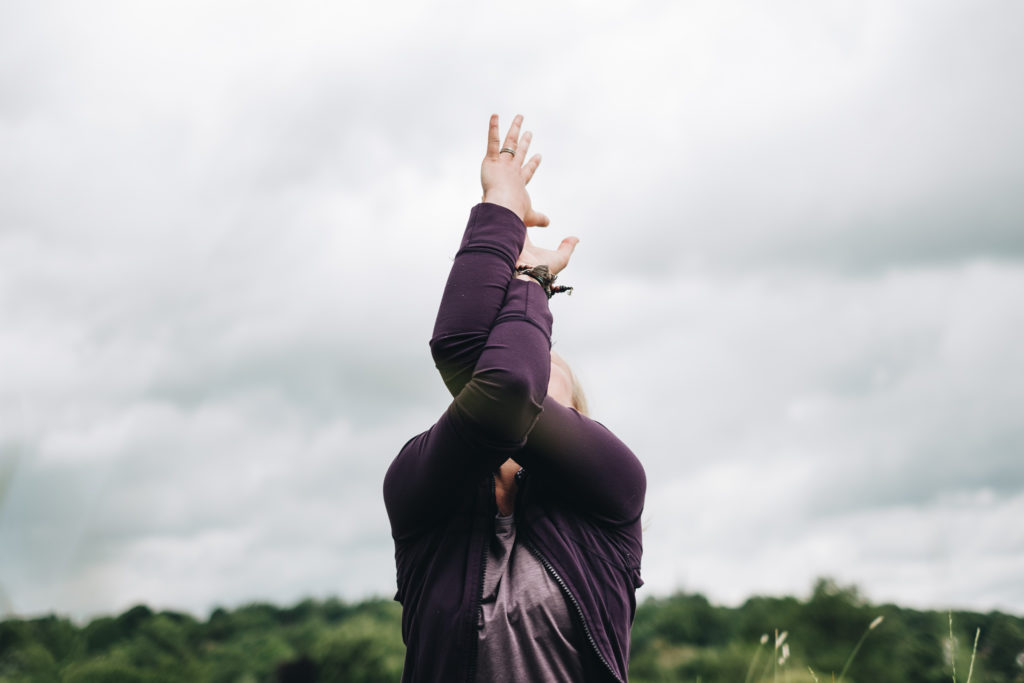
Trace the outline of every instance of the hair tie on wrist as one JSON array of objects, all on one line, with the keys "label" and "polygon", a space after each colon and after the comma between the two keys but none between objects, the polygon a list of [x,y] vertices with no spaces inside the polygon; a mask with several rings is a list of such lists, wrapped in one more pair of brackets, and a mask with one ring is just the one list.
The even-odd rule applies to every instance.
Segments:
[{"label": "hair tie on wrist", "polygon": [[516,273],[526,275],[534,279],[543,289],[548,299],[554,296],[554,294],[564,292],[571,296],[573,290],[572,286],[553,285],[557,278],[557,276],[551,274],[549,267],[546,265],[530,266],[522,265],[516,267]]}]

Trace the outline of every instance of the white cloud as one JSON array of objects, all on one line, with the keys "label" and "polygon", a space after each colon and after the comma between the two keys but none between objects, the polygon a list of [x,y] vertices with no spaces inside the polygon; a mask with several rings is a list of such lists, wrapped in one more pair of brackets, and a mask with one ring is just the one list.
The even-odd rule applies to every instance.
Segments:
[{"label": "white cloud", "polygon": [[[651,527],[645,541],[648,591],[665,592],[680,588],[706,591],[714,598],[734,602],[754,592],[803,592],[815,576],[832,575],[860,583],[870,597],[921,604],[962,604],[1019,610],[1016,590],[998,591],[1022,560],[1008,510],[1019,504],[1022,483],[1016,461],[1022,435],[1017,417],[1024,398],[1014,379],[1024,371],[1024,322],[1010,293],[1024,291],[1021,268],[978,263],[949,268],[911,269],[860,279],[805,273],[683,280],[650,290],[609,281],[581,289],[581,296],[602,301],[601,310],[574,311],[575,301],[558,303],[560,348],[583,376],[599,416],[643,457],[651,484],[646,512]],[[990,529],[985,542],[959,547],[951,540],[972,534],[970,527]],[[969,567],[975,583],[956,578]],[[926,538],[944,542],[929,550]]]},{"label": "white cloud", "polygon": [[538,243],[577,233],[583,240],[564,280],[579,287],[572,298],[555,298],[556,340],[587,386],[598,415],[646,460],[651,482],[646,572],[650,591],[693,586],[730,601],[756,590],[801,591],[818,572],[861,581],[867,594],[899,601],[1022,608],[1024,599],[1008,579],[1023,554],[989,539],[971,547],[977,580],[959,579],[960,554],[899,545],[887,531],[905,525],[923,541],[959,518],[986,529],[1004,526],[1019,502],[1020,392],[1011,380],[1024,372],[1020,222],[1020,49],[1009,4],[781,4],[767,12],[752,4],[612,6],[530,4],[512,15],[481,5],[367,7],[193,2],[146,6],[114,2],[88,5],[8,3],[0,12],[0,328],[0,478],[9,482],[0,513],[0,576],[14,609],[92,614],[143,601],[197,610],[261,597],[286,602],[307,594],[389,594],[393,567],[379,484],[390,458],[405,439],[434,420],[448,400],[426,350],[433,313],[475,189],[487,113],[523,111],[545,161],[531,188],[536,204],[556,221]]}]

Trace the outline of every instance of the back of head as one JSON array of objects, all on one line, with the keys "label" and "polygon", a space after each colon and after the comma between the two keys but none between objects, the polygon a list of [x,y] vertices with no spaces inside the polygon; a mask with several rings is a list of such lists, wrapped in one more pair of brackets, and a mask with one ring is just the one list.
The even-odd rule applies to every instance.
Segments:
[{"label": "back of head", "polygon": [[571,407],[581,414],[589,417],[589,408],[585,393],[580,383],[569,365],[561,355],[554,351],[551,351],[552,361],[561,367],[569,377],[571,385]]}]

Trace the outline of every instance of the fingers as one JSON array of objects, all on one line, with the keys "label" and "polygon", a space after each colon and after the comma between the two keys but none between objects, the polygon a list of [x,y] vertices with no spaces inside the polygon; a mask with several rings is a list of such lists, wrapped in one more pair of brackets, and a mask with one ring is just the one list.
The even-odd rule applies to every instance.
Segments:
[{"label": "fingers", "polygon": [[547,227],[550,223],[549,218],[544,214],[534,210],[532,208],[524,218],[524,224],[528,227]]},{"label": "fingers", "polygon": [[489,123],[488,139],[486,157],[489,159],[497,159],[499,154],[500,144],[499,118],[497,114],[492,114]]},{"label": "fingers", "polygon": [[514,150],[518,153],[517,147],[519,142],[520,129],[523,119],[523,115],[516,115],[513,120],[505,139],[503,147]]},{"label": "fingers", "polygon": [[[520,133],[523,116],[519,114],[515,116],[503,143],[500,142],[499,118],[497,114],[492,114],[489,123],[488,140],[486,158],[492,160],[500,159],[501,149],[513,150],[514,154],[509,155],[510,161],[516,158],[520,159],[520,164],[526,159],[532,138],[532,132],[528,131],[522,134],[522,139],[520,139]],[[538,161],[534,165],[526,180],[535,172]]]},{"label": "fingers", "polygon": [[563,239],[556,251],[563,255],[567,261],[567,263],[580,239],[574,236],[570,236]]},{"label": "fingers", "polygon": [[522,175],[524,184],[528,184],[536,171],[542,159],[541,155],[537,154],[529,160],[523,168]]},{"label": "fingers", "polygon": [[522,136],[519,141],[518,146],[516,149],[516,157],[521,165],[524,163],[527,158],[530,145],[532,138],[532,132],[527,131],[522,134]]}]

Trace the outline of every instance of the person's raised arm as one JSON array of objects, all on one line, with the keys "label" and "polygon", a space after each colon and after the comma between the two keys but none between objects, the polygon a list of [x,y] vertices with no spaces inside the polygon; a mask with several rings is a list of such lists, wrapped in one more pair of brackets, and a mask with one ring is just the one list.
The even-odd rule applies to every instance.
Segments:
[{"label": "person's raised arm", "polygon": [[492,472],[521,449],[541,410],[549,380],[551,317],[545,293],[538,284],[513,279],[471,376],[439,420],[428,430],[410,440],[391,464],[384,482],[385,502],[395,539],[430,526],[434,520],[447,514],[482,476]]},{"label": "person's raised arm", "polygon": [[473,208],[443,294],[430,343],[432,355],[446,385],[454,397],[458,394],[471,376],[504,300],[506,291],[526,239],[526,226],[547,226],[547,217],[533,209],[526,187],[540,164],[540,155],[528,156],[532,134],[528,131],[521,134],[522,116],[516,116],[502,143],[497,114],[490,117],[486,152],[481,167],[482,203]]},{"label": "person's raised arm", "polygon": [[[511,147],[506,152],[496,146],[496,119],[492,116],[491,133],[482,172],[485,201],[476,207],[465,241],[445,291],[432,348],[455,399],[435,426],[407,442],[388,470],[384,487],[385,501],[395,536],[413,533],[450,508],[466,491],[465,484],[496,468],[523,446],[545,399],[550,368],[551,317],[544,290],[529,277],[514,278],[515,262],[532,254],[547,254],[542,250],[522,249],[526,243],[524,218],[538,224],[547,220],[532,210],[524,188],[540,158],[523,166],[512,161]],[[575,245],[575,238],[568,238],[553,255],[554,269],[564,267]],[[518,117],[506,141],[518,140]]]}]

